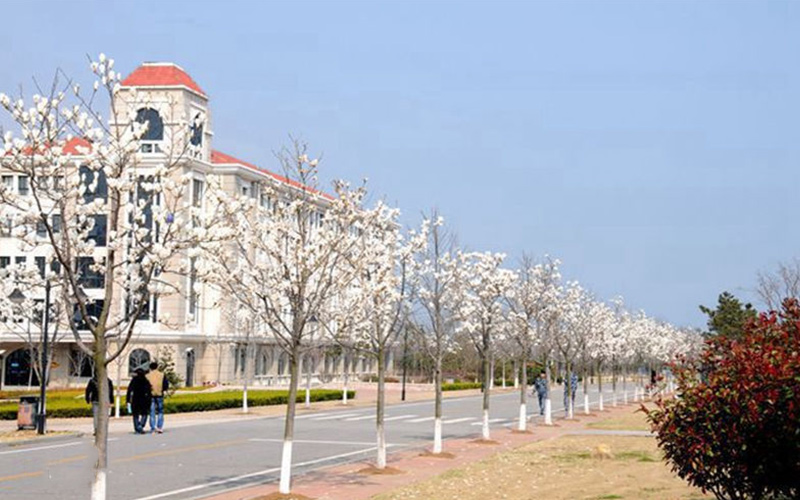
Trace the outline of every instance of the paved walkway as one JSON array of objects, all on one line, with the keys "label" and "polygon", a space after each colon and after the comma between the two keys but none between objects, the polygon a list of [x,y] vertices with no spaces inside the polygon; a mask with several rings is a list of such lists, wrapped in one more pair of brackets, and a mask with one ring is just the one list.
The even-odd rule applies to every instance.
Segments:
[{"label": "paved walkway", "polygon": [[[389,466],[402,472],[394,475],[366,474],[360,471],[370,467],[371,462],[359,462],[319,469],[295,478],[292,489],[293,493],[321,500],[362,500],[371,498],[375,495],[430,478],[444,472],[532,442],[558,438],[564,435],[586,433],[604,433],[616,435],[638,435],[639,431],[591,431],[585,428],[587,423],[612,417],[632,411],[634,404],[609,409],[589,415],[579,415],[570,421],[559,417],[554,426],[530,426],[530,433],[518,433],[509,429],[492,430],[493,443],[483,443],[471,438],[447,440],[444,444],[444,451],[453,454],[453,458],[435,458],[425,453],[426,448],[418,447],[392,453],[389,457]],[[277,484],[271,483],[210,496],[205,500],[253,500],[277,492]],[[651,435],[646,432],[642,435]]]}]

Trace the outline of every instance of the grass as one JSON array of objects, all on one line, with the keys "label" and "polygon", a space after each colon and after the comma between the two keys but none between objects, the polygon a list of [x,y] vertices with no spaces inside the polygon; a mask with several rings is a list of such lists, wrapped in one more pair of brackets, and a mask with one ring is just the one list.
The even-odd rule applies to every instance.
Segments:
[{"label": "grass", "polygon": [[[448,471],[433,478],[373,497],[373,500],[401,500],[416,499],[443,500],[457,498],[461,500],[479,500],[485,498],[531,500],[543,498],[554,499],[607,499],[654,500],[658,499],[705,500],[711,498],[677,478],[660,459],[661,455],[654,438],[642,436],[626,436],[568,435],[557,439],[535,442],[513,450],[499,453],[481,461]],[[603,428],[610,426],[615,430],[638,430],[646,427],[646,423],[641,412],[596,423]],[[610,453],[603,459],[600,450],[606,450]]]},{"label": "grass", "polygon": [[622,430],[645,431],[650,431],[650,426],[646,421],[644,415],[638,410],[632,410],[622,415],[587,424],[587,428],[599,430]]}]

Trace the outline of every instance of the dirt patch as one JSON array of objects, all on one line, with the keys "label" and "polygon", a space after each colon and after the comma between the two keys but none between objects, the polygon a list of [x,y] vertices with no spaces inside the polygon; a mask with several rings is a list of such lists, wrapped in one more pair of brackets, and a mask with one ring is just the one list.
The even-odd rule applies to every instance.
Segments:
[{"label": "dirt patch", "polygon": [[512,429],[511,432],[513,434],[533,434],[533,431],[528,429],[521,431],[517,429]]},{"label": "dirt patch", "polygon": [[615,415],[613,418],[609,418],[587,424],[587,428],[602,430],[626,430],[649,431],[650,427],[638,406],[636,408],[632,408],[623,413]]},{"label": "dirt patch", "polygon": [[40,439],[50,437],[68,435],[73,435],[78,434],[72,431],[49,431],[43,435],[39,435],[36,430],[16,430],[14,431],[0,432],[0,442],[12,442],[26,440]]},{"label": "dirt patch", "polygon": [[442,452],[435,454],[427,450],[423,452],[418,456],[429,458],[452,459],[456,456],[452,453],[446,452]]},{"label": "dirt patch", "polygon": [[364,468],[357,471],[358,474],[371,475],[394,475],[403,474],[404,472],[398,469],[391,467],[385,467],[382,469],[378,468],[373,465],[368,465],[370,466]]},{"label": "dirt patch", "polygon": [[315,500],[312,498],[304,495],[296,494],[284,494],[277,492],[271,494],[263,496],[259,496],[252,499],[253,500]]},{"label": "dirt patch", "polygon": [[477,439],[470,441],[470,443],[484,445],[497,445],[501,444],[497,441],[489,439],[484,439],[480,438],[482,439]]}]

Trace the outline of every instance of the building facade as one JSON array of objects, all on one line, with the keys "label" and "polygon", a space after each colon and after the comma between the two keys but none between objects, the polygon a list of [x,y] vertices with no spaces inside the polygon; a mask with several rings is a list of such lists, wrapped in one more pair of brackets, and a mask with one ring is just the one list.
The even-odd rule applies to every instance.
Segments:
[{"label": "building facade", "polygon": [[[246,380],[255,385],[279,386],[288,384],[289,364],[286,356],[270,338],[248,339],[231,327],[217,304],[219,298],[211,287],[195,281],[194,274],[190,272],[185,276],[175,277],[171,283],[178,292],[159,298],[152,298],[139,320],[131,342],[116,361],[109,366],[109,373],[119,384],[125,384],[135,369],[147,365],[152,360],[171,359],[177,373],[188,387],[209,384],[241,384]],[[259,197],[261,184],[268,183],[278,189],[289,187],[287,179],[268,170],[212,148],[214,133],[209,97],[183,69],[172,63],[144,63],[123,80],[116,98],[137,106],[136,120],[148,125],[139,147],[144,163],[162,161],[170,126],[186,123],[193,127],[187,139],[191,144],[191,155],[183,161],[184,174],[190,176],[186,196],[190,203],[202,209],[209,175],[221,179],[223,189],[231,193]],[[35,386],[38,382],[31,360],[31,341],[39,325],[16,320],[0,326],[0,388]],[[332,382],[342,378],[345,368],[351,377],[358,378],[374,373],[375,367],[372,359],[345,352],[332,344],[307,355],[300,370],[315,382]],[[92,363],[77,346],[72,332],[67,329],[54,338],[50,386],[75,386],[85,384],[92,373]],[[44,256],[25,250],[12,235],[11,227],[0,229],[0,268],[12,263],[44,269]],[[6,172],[1,175],[4,185],[21,196],[27,195],[29,179]],[[93,237],[98,246],[104,245],[107,236],[102,225],[95,224],[96,232]],[[95,286],[90,282],[85,286],[87,295],[101,291],[103,276],[96,276]],[[72,140],[64,148],[79,151],[80,140]],[[130,126],[118,117],[117,126]]]}]

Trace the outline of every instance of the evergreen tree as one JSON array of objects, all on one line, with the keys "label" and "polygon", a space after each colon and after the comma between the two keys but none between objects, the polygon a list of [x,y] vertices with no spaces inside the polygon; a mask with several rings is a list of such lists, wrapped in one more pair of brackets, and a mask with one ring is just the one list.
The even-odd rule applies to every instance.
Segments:
[{"label": "evergreen tree", "polygon": [[724,292],[718,296],[718,303],[716,309],[711,309],[705,306],[701,305],[699,309],[709,317],[707,324],[709,330],[704,334],[707,336],[720,336],[732,338],[741,338],[744,334],[744,327],[748,321],[756,318],[757,312],[750,303],[743,303],[729,292]]}]

